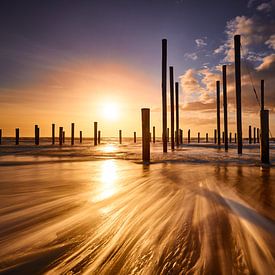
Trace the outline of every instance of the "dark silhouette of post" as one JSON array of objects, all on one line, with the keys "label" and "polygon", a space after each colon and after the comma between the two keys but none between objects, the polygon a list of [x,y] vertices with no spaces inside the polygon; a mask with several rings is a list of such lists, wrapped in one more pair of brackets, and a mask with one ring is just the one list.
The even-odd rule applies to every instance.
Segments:
[{"label": "dark silhouette of post", "polygon": [[164,39],[162,41],[162,128],[163,150],[164,153],[168,152],[167,151],[167,141],[168,143],[167,136],[167,41],[168,40]]},{"label": "dark silhouette of post", "polygon": [[136,132],[134,132],[134,143],[136,143]]},{"label": "dark silhouette of post", "polygon": [[79,134],[80,139],[79,137],[79,142],[82,143],[82,131],[80,131],[80,136]]},{"label": "dark silhouette of post", "polygon": [[183,131],[184,130],[180,129],[180,144],[183,144]]},{"label": "dark silhouette of post", "polygon": [[74,123],[71,123],[71,145],[74,145],[74,125],[75,127]]},{"label": "dark silhouette of post", "polygon": [[228,151],[228,121],[227,104],[227,82],[226,69],[226,65],[224,65],[222,66],[223,80],[223,98],[224,116],[224,145],[225,151]]},{"label": "dark silhouette of post", "polygon": [[63,131],[63,145],[65,142],[65,131]]},{"label": "dark silhouette of post", "polygon": [[16,128],[15,131],[15,137],[16,135],[15,144],[18,145],[19,145],[19,128]]},{"label": "dark silhouette of post", "polygon": [[249,144],[253,143],[252,142],[252,138],[251,129],[251,125],[249,125]]},{"label": "dark silhouette of post", "polygon": [[261,162],[265,164],[269,164],[269,110],[265,110],[264,107],[264,80],[261,80],[261,109],[260,114],[261,134],[261,139],[260,148],[261,158]]},{"label": "dark silhouette of post", "polygon": [[98,134],[98,144],[102,143],[101,142],[101,131],[99,129]]},{"label": "dark silhouette of post", "polygon": [[222,133],[222,142],[223,144],[225,140],[224,131]]},{"label": "dark silhouette of post", "polygon": [[171,115],[171,150],[174,150],[174,140],[175,142],[174,135],[174,78],[173,67],[170,66],[169,68],[170,78],[170,99]]},{"label": "dark silhouette of post", "polygon": [[122,130],[119,130],[119,143],[122,144]]},{"label": "dark silhouette of post", "polygon": [[191,140],[190,133],[190,129],[188,129],[188,142],[189,144]]},{"label": "dark silhouette of post", "polygon": [[255,145],[256,141],[256,129],[257,128],[253,127],[253,142]]},{"label": "dark silhouette of post", "polygon": [[220,81],[216,81],[216,85],[217,99],[217,103],[216,101],[217,105],[217,142],[220,147],[221,142],[221,138],[220,125]]},{"label": "dark silhouette of post", "polygon": [[0,129],[0,146],[2,143],[2,129]]},{"label": "dark silhouette of post", "polygon": [[169,128],[167,128],[167,136],[166,134],[167,138],[167,142],[169,142]]},{"label": "dark silhouette of post", "polygon": [[258,127],[257,129],[257,143],[259,143],[260,139],[260,132]]},{"label": "dark silhouette of post", "polygon": [[61,146],[63,142],[63,127],[59,127],[59,145]]},{"label": "dark silhouette of post", "polygon": [[35,145],[39,145],[39,129],[38,125],[35,125]]},{"label": "dark silhouette of post", "polygon": [[98,142],[97,136],[98,130],[97,129],[98,123],[96,122],[94,122],[94,146],[97,146],[97,140]]},{"label": "dark silhouette of post", "polygon": [[216,145],[217,141],[217,131],[218,130],[214,129],[214,142]]},{"label": "dark silhouette of post", "polygon": [[198,132],[198,143],[200,143],[200,132]]},{"label": "dark silhouette of post", "polygon": [[142,154],[143,162],[145,163],[149,163],[150,161],[150,109],[146,108],[142,108],[144,109],[141,109],[142,117]]},{"label": "dark silhouette of post", "polygon": [[153,126],[153,143],[155,143],[155,126]]},{"label": "dark silhouette of post", "polygon": [[235,132],[234,137],[234,143],[237,143],[237,134]]},{"label": "dark silhouette of post", "polygon": [[230,131],[229,139],[229,143],[232,143],[232,133]]},{"label": "dark silhouette of post", "polygon": [[180,134],[179,131],[179,84],[177,81],[175,84],[175,95],[176,111],[176,146],[179,147],[179,142],[180,144],[179,139]]},{"label": "dark silhouette of post", "polygon": [[206,143],[208,143],[208,133],[206,133]]},{"label": "dark silhouette of post", "polygon": [[56,144],[55,143],[55,124],[52,124],[52,145]]},{"label": "dark silhouette of post", "polygon": [[234,38],[235,61],[235,76],[236,96],[236,101],[237,121],[237,126],[238,154],[242,154],[242,121],[241,102],[241,59],[240,46],[241,44],[240,39],[240,35],[235,35]]}]

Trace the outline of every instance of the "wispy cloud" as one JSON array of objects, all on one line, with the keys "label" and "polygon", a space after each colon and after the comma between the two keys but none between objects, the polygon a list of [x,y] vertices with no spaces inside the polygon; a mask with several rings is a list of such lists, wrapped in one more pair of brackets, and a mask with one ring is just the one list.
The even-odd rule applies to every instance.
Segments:
[{"label": "wispy cloud", "polygon": [[202,48],[206,46],[207,46],[207,44],[205,40],[207,39],[197,38],[199,39],[195,39],[196,44],[198,48]]},{"label": "wispy cloud", "polygon": [[184,56],[185,58],[193,60],[197,60],[198,58],[198,57],[197,53],[193,52],[194,53],[185,53]]}]

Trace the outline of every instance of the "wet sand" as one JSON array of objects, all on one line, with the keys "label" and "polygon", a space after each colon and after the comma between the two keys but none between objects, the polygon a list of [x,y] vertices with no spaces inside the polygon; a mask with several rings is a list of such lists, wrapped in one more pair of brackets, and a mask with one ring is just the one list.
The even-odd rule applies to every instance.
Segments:
[{"label": "wet sand", "polygon": [[140,154],[137,149],[139,145],[127,145],[105,144],[95,149],[88,146],[55,148],[46,145],[41,149],[25,146],[18,147],[8,146],[2,149],[0,157],[0,246],[0,271],[5,274],[24,274],[47,273],[51,274],[74,273],[99,274],[271,274],[275,268],[275,170],[273,166],[266,170],[261,170],[257,163],[258,153],[257,146],[249,148],[241,158],[232,152],[225,156],[213,147],[207,148],[196,145],[182,148],[178,151],[162,157],[160,144],[153,147],[153,164],[144,167],[138,160]]}]

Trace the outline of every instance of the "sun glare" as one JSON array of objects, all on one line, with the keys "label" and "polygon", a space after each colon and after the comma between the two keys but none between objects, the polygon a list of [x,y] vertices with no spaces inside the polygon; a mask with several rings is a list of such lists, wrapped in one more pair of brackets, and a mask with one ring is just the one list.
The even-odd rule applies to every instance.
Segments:
[{"label": "sun glare", "polygon": [[106,103],[105,105],[104,103],[103,110],[103,115],[105,119],[115,121],[113,120],[117,120],[119,116],[119,110],[117,104],[113,103]]}]

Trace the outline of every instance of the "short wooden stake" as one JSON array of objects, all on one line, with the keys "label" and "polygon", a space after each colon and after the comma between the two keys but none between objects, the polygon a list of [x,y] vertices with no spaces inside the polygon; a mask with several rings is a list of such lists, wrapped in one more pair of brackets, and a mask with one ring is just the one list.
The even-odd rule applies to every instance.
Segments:
[{"label": "short wooden stake", "polygon": [[198,143],[200,143],[200,132],[198,132]]},{"label": "short wooden stake", "polygon": [[39,145],[39,129],[38,125],[35,125],[35,145]]},{"label": "short wooden stake", "polygon": [[188,142],[189,144],[191,140],[190,133],[190,129],[188,129]]},{"label": "short wooden stake", "polygon": [[63,144],[65,144],[65,131],[63,131]]},{"label": "short wooden stake", "polygon": [[0,129],[0,146],[2,143],[2,129]]},{"label": "short wooden stake", "polygon": [[144,109],[141,109],[142,117],[142,158],[144,163],[149,163],[150,161],[150,109],[146,108],[142,108]]},{"label": "short wooden stake", "polygon": [[71,123],[71,145],[74,145],[74,125],[75,127],[74,123]]},{"label": "short wooden stake", "polygon": [[260,132],[258,127],[257,129],[257,143],[261,142],[260,141]]},{"label": "short wooden stake", "polygon": [[232,143],[232,133],[230,131],[229,139],[229,143]]},{"label": "short wooden stake", "polygon": [[59,145],[61,146],[63,142],[63,127],[59,127]]},{"label": "short wooden stake", "polygon": [[261,116],[261,141],[260,148],[261,158],[261,162],[265,164],[269,164],[269,111],[267,110],[261,110],[260,114]]},{"label": "short wooden stake", "polygon": [[79,134],[80,139],[79,137],[79,142],[82,143],[82,131],[80,131],[80,136]]},{"label": "short wooden stake", "polygon": [[234,137],[234,143],[237,143],[237,134],[235,132]]},{"label": "short wooden stake", "polygon": [[208,143],[208,133],[206,133],[206,143]]},{"label": "short wooden stake", "polygon": [[252,142],[252,136],[251,129],[251,125],[249,125],[249,144],[253,143]]},{"label": "short wooden stake", "polygon": [[257,128],[253,127],[253,142],[255,145],[256,141],[256,129]]},{"label": "short wooden stake", "polygon": [[122,144],[122,130],[119,130],[119,143]]},{"label": "short wooden stake", "polygon": [[155,143],[155,126],[153,126],[153,143]]},{"label": "short wooden stake", "polygon": [[134,132],[134,142],[135,144],[137,140],[136,139],[136,132]]},{"label": "short wooden stake", "polygon": [[97,136],[98,130],[97,129],[98,123],[96,122],[94,122],[94,146],[97,146],[97,140],[98,142]]},{"label": "short wooden stake", "polygon": [[218,130],[214,129],[214,142],[216,145],[217,141],[217,131]]},{"label": "short wooden stake", "polygon": [[19,128],[16,128],[15,131],[16,138],[15,143],[17,145],[19,145]]},{"label": "short wooden stake", "polygon": [[102,143],[101,142],[101,131],[99,129],[98,134],[98,144]]},{"label": "short wooden stake", "polygon": [[180,144],[183,144],[183,131],[184,130],[180,129]]},{"label": "short wooden stake", "polygon": [[55,143],[55,124],[52,124],[52,145],[56,144]]}]

